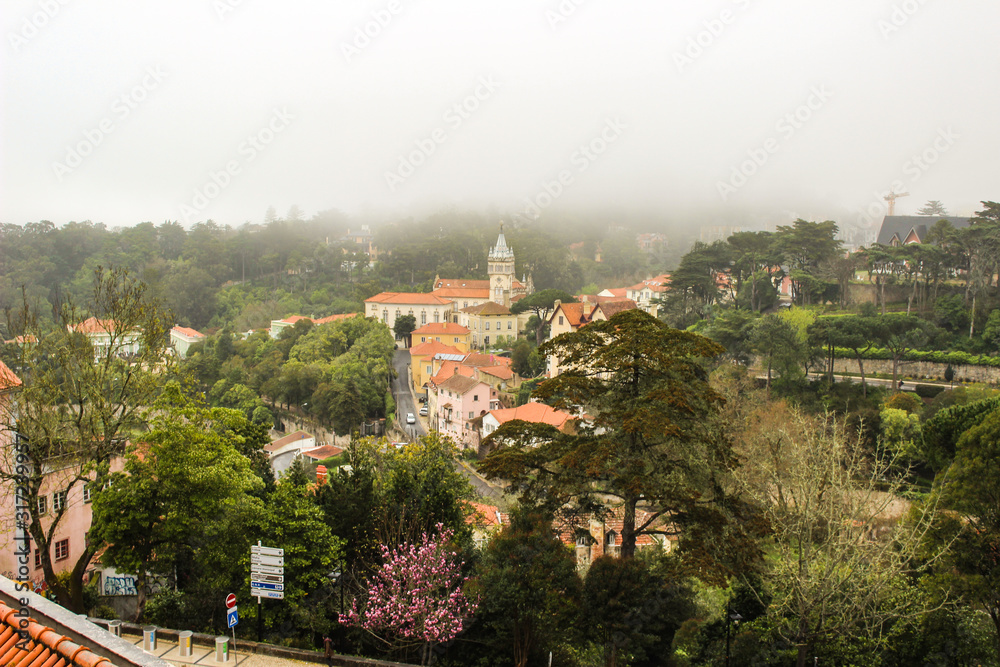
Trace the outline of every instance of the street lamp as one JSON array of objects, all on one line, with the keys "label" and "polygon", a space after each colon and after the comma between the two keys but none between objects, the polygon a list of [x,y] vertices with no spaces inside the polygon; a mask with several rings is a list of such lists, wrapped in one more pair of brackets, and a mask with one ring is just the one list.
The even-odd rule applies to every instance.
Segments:
[{"label": "street lamp", "polygon": [[738,625],[743,618],[739,613],[731,611],[729,603],[727,601],[726,648],[726,667],[729,667],[730,663],[730,629],[731,625]]}]

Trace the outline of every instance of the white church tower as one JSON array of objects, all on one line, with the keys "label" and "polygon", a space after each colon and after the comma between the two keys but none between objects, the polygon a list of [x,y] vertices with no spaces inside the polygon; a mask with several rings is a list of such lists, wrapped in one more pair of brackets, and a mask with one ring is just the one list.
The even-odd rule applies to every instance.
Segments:
[{"label": "white church tower", "polygon": [[515,260],[514,253],[507,245],[501,224],[500,230],[496,245],[491,249],[488,258],[488,271],[490,287],[490,301],[510,308],[515,276]]}]

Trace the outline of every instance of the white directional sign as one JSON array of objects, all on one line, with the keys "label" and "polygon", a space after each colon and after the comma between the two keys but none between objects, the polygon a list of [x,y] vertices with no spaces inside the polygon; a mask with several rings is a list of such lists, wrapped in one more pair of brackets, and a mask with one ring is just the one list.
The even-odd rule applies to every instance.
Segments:
[{"label": "white directional sign", "polygon": [[272,599],[284,599],[284,594],[280,591],[275,591],[255,588],[251,587],[251,596]]},{"label": "white directional sign", "polygon": [[284,561],[283,557],[277,556],[268,556],[256,554],[251,554],[251,564],[255,564],[279,567],[283,567]]},{"label": "white directional sign", "polygon": [[254,545],[251,545],[251,553],[267,556],[283,556],[284,552],[282,548],[277,548]]},{"label": "white directional sign", "polygon": [[282,548],[269,547],[259,544],[251,546],[251,595],[259,598],[284,599],[284,568],[284,552]]}]

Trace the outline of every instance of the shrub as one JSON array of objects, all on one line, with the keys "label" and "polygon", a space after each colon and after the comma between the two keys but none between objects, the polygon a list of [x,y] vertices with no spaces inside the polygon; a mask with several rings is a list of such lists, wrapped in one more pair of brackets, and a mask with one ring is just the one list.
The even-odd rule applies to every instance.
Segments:
[{"label": "shrub", "polygon": [[[946,387],[934,385],[917,385],[915,389],[916,396],[933,399],[939,394],[947,389]],[[893,407],[899,407],[898,405]]]}]

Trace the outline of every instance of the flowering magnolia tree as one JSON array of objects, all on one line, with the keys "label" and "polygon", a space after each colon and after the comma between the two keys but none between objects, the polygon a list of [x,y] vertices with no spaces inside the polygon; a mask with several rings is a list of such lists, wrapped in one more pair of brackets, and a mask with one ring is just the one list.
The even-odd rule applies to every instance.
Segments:
[{"label": "flowering magnolia tree", "polygon": [[461,588],[466,579],[461,574],[461,563],[445,548],[454,531],[437,524],[437,536],[424,533],[419,544],[402,544],[392,550],[381,546],[384,564],[371,579],[363,608],[359,609],[357,599],[341,623],[366,630],[396,649],[423,645],[422,664],[426,664],[432,647],[438,643],[449,641],[459,634],[479,603],[466,597]]}]

